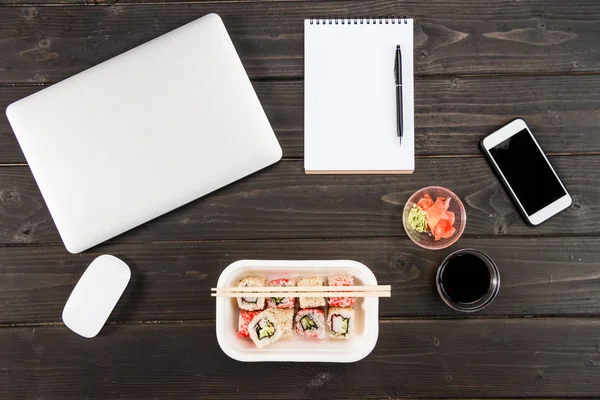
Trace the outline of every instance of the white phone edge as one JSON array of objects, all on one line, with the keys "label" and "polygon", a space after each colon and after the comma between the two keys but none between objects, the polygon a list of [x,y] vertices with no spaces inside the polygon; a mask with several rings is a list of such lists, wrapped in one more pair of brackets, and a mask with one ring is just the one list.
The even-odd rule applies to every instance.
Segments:
[{"label": "white phone edge", "polygon": [[[567,208],[572,204],[572,198],[548,159],[546,155],[529,128],[523,119],[518,117],[499,129],[483,138],[481,142],[481,146],[485,153],[489,161],[493,166],[495,170],[500,177],[515,203],[529,223],[533,225],[538,225]],[[533,214],[529,215],[526,211],[499,167],[488,150],[523,130],[527,130],[561,186],[565,192],[566,195],[547,205],[547,206]]]}]

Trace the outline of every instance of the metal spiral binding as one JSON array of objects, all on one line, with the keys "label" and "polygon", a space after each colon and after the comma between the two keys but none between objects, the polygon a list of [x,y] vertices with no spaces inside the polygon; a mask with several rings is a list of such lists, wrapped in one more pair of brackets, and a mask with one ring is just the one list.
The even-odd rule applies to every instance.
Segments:
[{"label": "metal spiral binding", "polygon": [[408,24],[407,16],[397,17],[393,16],[391,17],[355,17],[333,18],[310,18],[309,22],[312,26],[313,24],[320,25],[339,25],[352,24],[356,25],[361,24],[370,24],[374,25],[379,24]]}]

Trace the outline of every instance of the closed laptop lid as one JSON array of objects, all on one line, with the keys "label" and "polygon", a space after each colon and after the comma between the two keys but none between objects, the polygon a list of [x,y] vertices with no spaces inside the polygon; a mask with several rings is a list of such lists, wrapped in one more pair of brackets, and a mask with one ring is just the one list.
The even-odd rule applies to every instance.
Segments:
[{"label": "closed laptop lid", "polygon": [[10,105],[7,109],[7,115],[67,250],[75,254],[278,161],[282,155],[282,151],[220,17],[210,14],[169,33]]}]

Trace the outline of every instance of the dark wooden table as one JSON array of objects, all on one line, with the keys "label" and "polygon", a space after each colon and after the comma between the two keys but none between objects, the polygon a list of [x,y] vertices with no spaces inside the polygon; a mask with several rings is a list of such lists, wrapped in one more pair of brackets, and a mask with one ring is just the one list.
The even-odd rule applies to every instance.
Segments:
[{"label": "dark wooden table", "polygon": [[[117,398],[318,398],[599,397],[600,389],[600,3],[594,0],[378,1],[190,1],[130,0],[126,3],[98,0],[0,0],[0,101],[1,107],[212,11],[222,15],[284,150],[282,162],[80,255],[67,254],[4,114],[0,118],[0,398],[50,399]],[[303,171],[303,18],[314,16],[354,16],[408,15],[416,18],[415,43],[416,172],[410,176],[306,176]],[[224,355],[216,342],[214,300],[207,296],[223,267],[241,258],[292,259],[358,259],[372,268],[381,284],[393,284],[393,298],[381,301],[380,339],[373,353],[361,362],[346,365],[303,363],[250,364],[237,362]],[[526,118],[575,199],[571,208],[538,228],[525,225],[480,152],[477,140],[517,115]],[[76,336],[61,324],[62,306],[87,264],[101,253],[117,254],[133,268],[133,280],[99,337],[89,340]],[[501,270],[502,286],[495,303],[474,316],[459,315],[444,305],[435,292],[434,276],[437,265],[451,250],[470,246],[491,254]],[[455,246],[442,251],[425,251],[412,244],[402,229],[401,209],[409,194],[424,185],[447,185],[463,199],[469,216],[465,234]]]}]

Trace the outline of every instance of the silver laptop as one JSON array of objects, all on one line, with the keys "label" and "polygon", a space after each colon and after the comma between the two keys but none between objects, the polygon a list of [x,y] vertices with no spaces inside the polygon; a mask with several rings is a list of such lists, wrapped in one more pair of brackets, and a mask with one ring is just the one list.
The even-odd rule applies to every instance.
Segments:
[{"label": "silver laptop", "polygon": [[67,250],[73,253],[80,252],[278,161],[282,155],[282,151],[220,17],[210,14],[112,59],[10,105],[6,113]]}]

